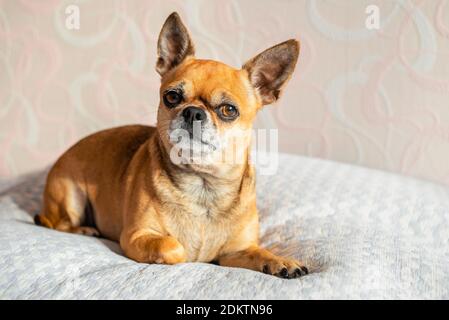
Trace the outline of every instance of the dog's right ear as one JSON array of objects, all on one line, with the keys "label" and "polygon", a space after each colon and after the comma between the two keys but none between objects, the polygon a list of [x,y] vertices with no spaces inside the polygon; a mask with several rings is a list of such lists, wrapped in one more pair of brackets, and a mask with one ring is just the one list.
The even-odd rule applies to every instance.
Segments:
[{"label": "dog's right ear", "polygon": [[245,63],[243,67],[248,73],[250,82],[256,90],[260,97],[262,105],[270,104],[278,100],[282,91],[292,74],[296,65],[299,54],[300,45],[297,40],[291,39],[267,49],[252,59]]},{"label": "dog's right ear", "polygon": [[194,46],[192,42],[187,29],[182,22],[179,16],[175,11],[166,20],[161,30],[158,41],[158,58],[156,66],[156,71],[162,76],[175,67],[182,63],[188,56],[194,56]]}]

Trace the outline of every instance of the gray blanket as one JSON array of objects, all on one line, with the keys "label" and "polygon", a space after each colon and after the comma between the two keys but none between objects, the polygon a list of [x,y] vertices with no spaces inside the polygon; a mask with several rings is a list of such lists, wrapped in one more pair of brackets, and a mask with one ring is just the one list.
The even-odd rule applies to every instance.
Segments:
[{"label": "gray blanket", "polygon": [[262,244],[281,254],[290,255],[305,261],[312,274],[298,279],[286,280],[247,270],[200,263],[188,263],[172,266],[139,264],[123,256],[118,244],[107,240],[59,232],[36,226],[32,223],[32,217],[39,209],[45,172],[39,173],[0,183],[0,298],[65,299],[113,299],[117,298],[132,299],[252,299],[387,298],[424,298],[449,299],[449,187],[374,170],[321,160],[285,155],[281,155],[279,172],[274,176],[258,176],[258,206],[260,210]]}]

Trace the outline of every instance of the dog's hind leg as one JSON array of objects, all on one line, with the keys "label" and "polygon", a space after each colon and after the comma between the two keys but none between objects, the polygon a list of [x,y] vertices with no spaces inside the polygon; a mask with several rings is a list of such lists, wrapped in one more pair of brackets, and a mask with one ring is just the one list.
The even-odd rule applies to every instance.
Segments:
[{"label": "dog's hind leg", "polygon": [[44,192],[42,212],[34,217],[35,224],[61,231],[92,236],[99,236],[98,229],[91,227],[81,225],[85,220],[85,210],[87,202],[87,196],[84,190],[72,180],[67,177],[63,177],[59,176],[53,172],[50,172]]}]

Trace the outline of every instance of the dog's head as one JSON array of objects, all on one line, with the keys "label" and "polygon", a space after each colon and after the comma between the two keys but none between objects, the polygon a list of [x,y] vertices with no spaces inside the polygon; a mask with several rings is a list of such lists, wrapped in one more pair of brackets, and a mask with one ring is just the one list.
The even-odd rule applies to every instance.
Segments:
[{"label": "dog's head", "polygon": [[250,141],[252,124],[258,110],[264,105],[270,104],[278,100],[283,88],[294,70],[299,53],[299,43],[295,40],[290,40],[269,48],[245,63],[241,69],[235,69],[217,61],[196,59],[194,46],[187,30],[177,13],[172,13],[165,22],[160,33],[158,43],[158,58],[155,70],[161,75],[160,102],[158,114],[158,131],[165,148],[170,149],[177,148],[171,154],[190,161],[201,161],[205,162],[216,161],[218,155],[223,158],[223,153],[235,152],[235,142],[246,151]]}]

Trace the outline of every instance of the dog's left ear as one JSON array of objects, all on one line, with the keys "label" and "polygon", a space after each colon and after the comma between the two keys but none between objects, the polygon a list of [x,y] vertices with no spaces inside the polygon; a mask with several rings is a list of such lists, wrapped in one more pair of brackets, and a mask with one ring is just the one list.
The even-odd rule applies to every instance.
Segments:
[{"label": "dog's left ear", "polygon": [[174,11],[166,20],[161,30],[158,41],[158,58],[156,66],[156,71],[162,76],[172,69],[180,64],[189,56],[194,56],[194,47],[187,29],[182,22],[180,16]]},{"label": "dog's left ear", "polygon": [[299,41],[292,39],[274,46],[264,51],[244,64],[243,68],[247,71],[251,83],[258,93],[261,99],[262,105],[270,104],[279,99],[282,90],[286,83],[287,83],[293,72],[299,55]]}]

